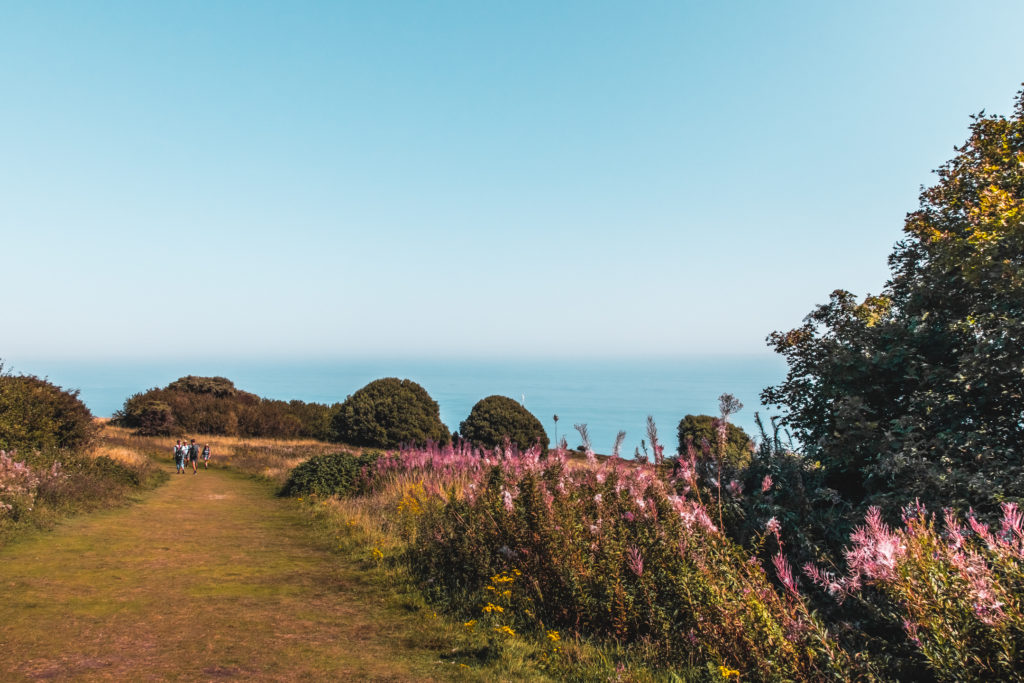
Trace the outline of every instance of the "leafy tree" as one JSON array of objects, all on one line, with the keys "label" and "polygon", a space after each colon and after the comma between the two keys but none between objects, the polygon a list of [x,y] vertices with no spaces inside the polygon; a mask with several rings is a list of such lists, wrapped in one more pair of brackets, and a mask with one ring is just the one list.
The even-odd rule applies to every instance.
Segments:
[{"label": "leafy tree", "polygon": [[135,429],[138,433],[148,435],[197,434],[285,438],[309,437],[326,440],[329,435],[330,418],[337,407],[294,400],[289,402],[268,399],[237,389],[231,381],[222,377],[186,376],[172,382],[165,388],[155,388],[129,397],[113,419],[114,424]]},{"label": "leafy tree", "polygon": [[[679,452],[684,454],[687,450],[687,441],[690,440],[695,448],[700,449],[705,441],[714,449],[717,441],[716,428],[719,419],[708,415],[687,415],[679,422],[678,433]],[[743,468],[750,460],[750,449],[751,439],[743,429],[727,422],[727,429],[724,462],[731,469]]]},{"label": "leafy tree", "polygon": [[375,380],[348,397],[342,404],[332,419],[333,440],[353,445],[386,448],[395,448],[409,444],[424,445],[429,441],[440,443],[449,443],[451,438],[448,428],[441,422],[438,405],[420,385],[408,379],[400,380],[392,377]]},{"label": "leafy tree", "polygon": [[891,511],[917,497],[932,509],[948,506],[994,513],[1001,502],[1020,499],[1024,488],[1024,249],[1024,90],[1019,92],[1013,116],[972,116],[971,136],[953,159],[936,171],[940,182],[920,193],[920,208],[906,217],[905,236],[889,258],[892,275],[882,295],[858,301],[849,292],[837,290],[795,330],[772,333],[769,344],[786,358],[790,369],[783,383],[765,390],[763,400],[787,408],[786,422],[812,459],[821,461],[827,485],[853,504],[880,503]]},{"label": "leafy tree", "polygon": [[493,395],[476,402],[469,415],[460,425],[460,432],[463,438],[485,448],[493,448],[503,443],[506,436],[512,443],[525,450],[539,443],[543,452],[547,451],[549,440],[541,423],[534,415],[518,402],[505,396]]},{"label": "leafy tree", "polygon": [[88,444],[95,435],[96,429],[91,412],[78,397],[78,390],[65,390],[43,379],[29,375],[13,375],[5,373],[0,362],[0,449],[6,450],[63,448],[78,449]]},{"label": "leafy tree", "polygon": [[224,396],[234,396],[237,390],[233,382],[223,377],[206,377],[189,375],[178,379],[168,385],[166,389],[201,394],[212,394],[219,397]]}]

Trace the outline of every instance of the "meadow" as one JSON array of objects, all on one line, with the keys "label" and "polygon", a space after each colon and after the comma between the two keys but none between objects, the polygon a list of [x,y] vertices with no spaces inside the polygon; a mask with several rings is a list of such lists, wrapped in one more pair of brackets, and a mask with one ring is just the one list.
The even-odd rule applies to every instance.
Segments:
[{"label": "meadow", "polygon": [[[1024,527],[1018,507],[1008,503],[997,526],[909,504],[899,527],[889,527],[874,508],[847,539],[840,563],[799,562],[786,544],[784,526],[773,516],[747,543],[738,542],[730,516],[743,496],[770,500],[782,485],[767,475],[746,491],[737,481],[716,481],[715,447],[694,449],[679,459],[641,463],[555,449],[543,457],[538,449],[478,449],[467,444],[378,451],[303,441],[245,440],[210,437],[219,466],[228,466],[286,487],[292,478],[306,483],[289,489],[318,529],[375,575],[386,592],[415,611],[438,615],[431,626],[459,642],[449,655],[460,664],[506,676],[540,675],[573,680],[1021,680],[1024,633]],[[152,450],[162,442],[111,429],[115,441]]]}]

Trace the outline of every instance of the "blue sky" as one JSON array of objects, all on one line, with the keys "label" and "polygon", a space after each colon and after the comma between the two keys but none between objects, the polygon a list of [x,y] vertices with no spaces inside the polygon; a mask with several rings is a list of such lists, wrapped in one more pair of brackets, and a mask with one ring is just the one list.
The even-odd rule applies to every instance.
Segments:
[{"label": "blue sky", "polygon": [[0,247],[3,284],[0,357],[14,362],[28,358],[322,358],[352,356],[654,356],[764,353],[767,333],[794,326],[835,288],[878,293],[887,277],[886,258],[923,183],[966,137],[970,113],[1007,113],[1024,77],[1024,2],[886,2],[514,2],[0,2]]}]

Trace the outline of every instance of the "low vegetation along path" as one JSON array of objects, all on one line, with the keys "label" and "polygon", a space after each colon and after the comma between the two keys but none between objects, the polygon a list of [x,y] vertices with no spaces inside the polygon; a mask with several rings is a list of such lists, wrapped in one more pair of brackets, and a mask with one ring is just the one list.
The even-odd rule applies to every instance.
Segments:
[{"label": "low vegetation along path", "polygon": [[227,678],[277,680],[420,680],[446,676],[436,654],[412,644],[408,636],[416,621],[384,605],[376,590],[351,562],[317,544],[294,501],[275,499],[266,485],[229,472],[212,470],[178,476],[134,505],[74,519],[57,530],[0,549],[0,679],[210,680]]}]

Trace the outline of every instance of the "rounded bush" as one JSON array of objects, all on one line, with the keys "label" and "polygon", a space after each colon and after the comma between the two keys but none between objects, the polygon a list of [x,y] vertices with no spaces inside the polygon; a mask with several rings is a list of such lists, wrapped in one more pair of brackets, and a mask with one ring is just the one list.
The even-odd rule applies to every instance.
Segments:
[{"label": "rounded bush", "polygon": [[533,414],[515,400],[504,396],[492,395],[477,402],[466,419],[460,425],[460,433],[464,439],[485,448],[493,448],[502,444],[505,437],[522,450],[527,449],[539,443],[543,452],[547,451],[549,440],[541,423]]},{"label": "rounded bush", "polygon": [[428,441],[443,444],[450,442],[449,429],[441,422],[438,405],[420,385],[408,379],[384,378],[373,381],[347,398],[332,419],[332,436],[335,441],[361,446],[385,448],[397,448],[404,445],[425,445]]},{"label": "rounded bush", "polygon": [[315,456],[293,469],[280,492],[282,496],[310,495],[329,496],[333,495],[348,496],[368,492],[370,479],[367,469],[372,467],[381,454],[379,451],[369,451],[360,455],[340,453]]},{"label": "rounded bush", "polygon": [[[678,429],[679,453],[685,453],[687,437],[691,439],[694,446],[699,452],[702,446],[702,441],[707,440],[713,453],[717,443],[717,436],[714,424],[717,419],[709,415],[687,415],[680,421]],[[751,439],[743,429],[729,423],[726,436],[725,457],[725,463],[734,468],[741,468],[749,464],[751,457],[750,447]]]},{"label": "rounded bush", "polygon": [[97,432],[91,412],[78,397],[78,390],[65,390],[43,379],[33,376],[4,374],[0,363],[0,450],[26,450],[56,448],[78,449],[89,443]]}]

